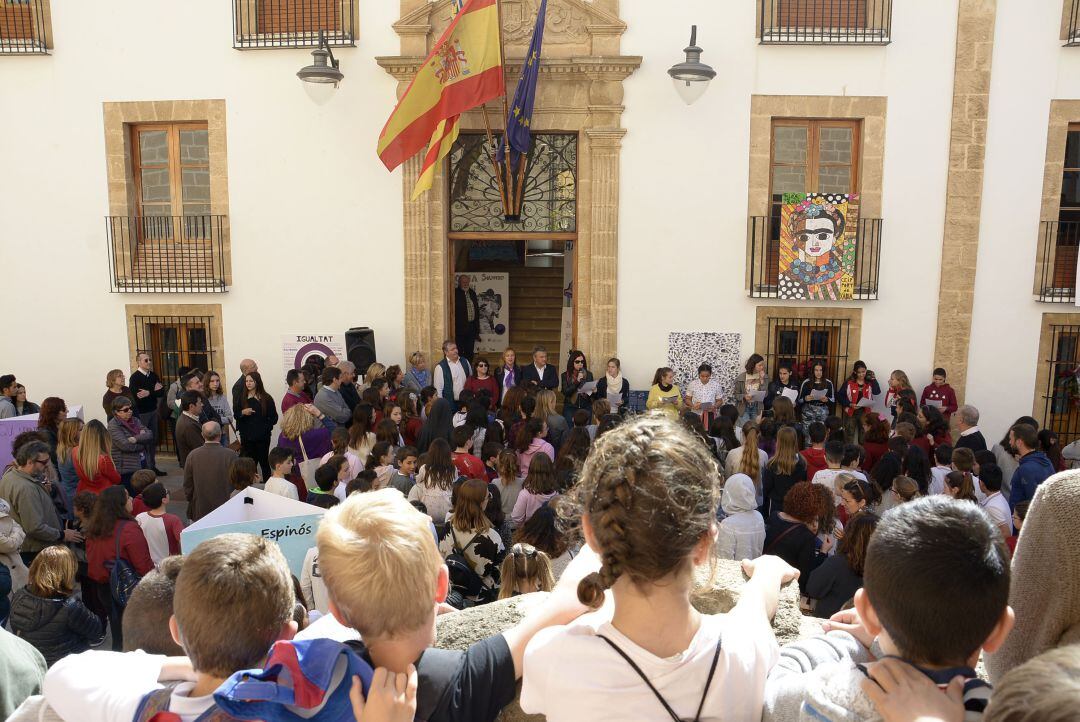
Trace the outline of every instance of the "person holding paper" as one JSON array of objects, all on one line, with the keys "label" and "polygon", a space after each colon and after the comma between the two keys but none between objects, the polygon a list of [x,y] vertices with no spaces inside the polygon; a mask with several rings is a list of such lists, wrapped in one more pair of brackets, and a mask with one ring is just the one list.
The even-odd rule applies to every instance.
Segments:
[{"label": "person holding paper", "polygon": [[880,387],[873,371],[869,370],[863,361],[859,360],[854,363],[852,372],[844,387],[844,392],[840,399],[845,407],[845,433],[848,441],[858,444],[862,443],[863,432],[862,417],[872,405],[873,398],[880,394]]},{"label": "person holding paper", "polygon": [[[624,414],[628,407],[630,384],[621,374],[621,361],[615,357],[611,357],[606,364],[606,374],[599,379],[593,396],[594,400],[605,399],[609,401],[612,413]],[[611,402],[617,400],[617,404]]]},{"label": "person holding paper", "polygon": [[738,406],[740,414],[738,426],[742,427],[748,422],[756,419],[761,416],[767,391],[767,384],[764,358],[759,354],[755,353],[750,356],[745,365],[745,371],[736,378],[733,399]]},{"label": "person holding paper", "polygon": [[789,399],[794,407],[798,402],[799,386],[790,366],[788,363],[782,363],[777,370],[777,376],[769,384],[764,404],[766,415],[771,415],[772,405],[776,398],[785,397]]},{"label": "person holding paper", "polygon": [[700,416],[706,428],[710,427],[716,410],[723,404],[724,400],[723,394],[718,381],[712,377],[712,366],[707,363],[702,363],[698,368],[698,377],[689,383],[686,394],[690,410]]},{"label": "person holding paper", "polygon": [[[561,376],[561,391],[564,399],[563,414],[569,428],[573,428],[573,415],[578,410],[591,410],[592,393],[595,389],[593,382],[593,375],[588,369],[585,355],[580,351],[575,349],[569,352],[566,369]],[[588,384],[589,388],[583,388]]]},{"label": "person holding paper", "polygon": [[674,382],[674,371],[669,367],[662,367],[657,369],[647,399],[646,406],[647,410],[659,410],[674,420],[678,420],[684,407],[682,399],[682,394],[679,388]]},{"label": "person holding paper", "polygon": [[947,423],[952,415],[958,408],[958,404],[954,390],[949,385],[946,380],[946,372],[944,368],[939,367],[934,369],[932,377],[932,383],[923,389],[920,399],[920,406],[932,405],[938,407]]},{"label": "person holding paper", "polygon": [[824,361],[816,360],[812,362],[810,377],[802,382],[799,393],[798,404],[802,411],[802,419],[805,431],[809,434],[809,425],[815,422],[823,423],[828,416],[834,412],[836,397],[832,381],[825,376],[825,370]]}]

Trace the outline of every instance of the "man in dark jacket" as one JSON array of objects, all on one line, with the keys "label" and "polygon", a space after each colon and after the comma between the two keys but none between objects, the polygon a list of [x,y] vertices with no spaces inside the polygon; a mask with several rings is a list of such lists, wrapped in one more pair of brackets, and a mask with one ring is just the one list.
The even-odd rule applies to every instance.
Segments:
[{"label": "man in dark jacket", "polygon": [[249,374],[258,371],[258,365],[254,360],[246,358],[241,360],[240,365],[240,374],[232,386],[232,404],[233,408],[240,407],[242,399],[246,392],[245,377]]},{"label": "man in dark jacket", "polygon": [[465,273],[458,276],[455,292],[455,341],[462,357],[471,362],[474,354],[474,347],[480,331],[480,314],[478,298],[475,290],[470,288],[471,277]]},{"label": "man in dark jacket", "polygon": [[156,467],[156,451],[159,421],[158,408],[160,401],[165,396],[165,387],[151,367],[151,360],[149,354],[142,352],[137,355],[137,369],[130,374],[129,387],[134,395],[135,412],[139,420],[152,434],[152,441],[146,445],[147,468],[154,470],[157,475],[162,476],[166,473]]},{"label": "man in dark jacket", "polygon": [[954,416],[960,434],[953,448],[969,448],[973,453],[987,450],[985,439],[978,426],[980,416],[978,411],[974,406],[964,405],[959,408]]},{"label": "man in dark jacket", "polygon": [[1010,429],[1009,435],[1011,444],[1019,456],[1019,464],[1012,477],[1009,503],[1013,509],[1020,501],[1029,501],[1034,497],[1037,487],[1056,471],[1051,461],[1039,448],[1039,442],[1036,429],[1028,424],[1017,424]]},{"label": "man in dark jacket", "polygon": [[203,443],[200,417],[205,402],[200,392],[192,390],[184,392],[180,400],[180,413],[176,423],[176,443],[179,463],[181,467],[185,466],[188,455]]},{"label": "man in dark jacket", "polygon": [[221,445],[221,426],[215,422],[208,422],[202,425],[201,434],[205,444],[190,452],[185,463],[183,488],[188,504],[187,514],[191,520],[195,521],[205,516],[229,500],[231,491],[229,480],[229,467],[239,457],[236,452]]}]

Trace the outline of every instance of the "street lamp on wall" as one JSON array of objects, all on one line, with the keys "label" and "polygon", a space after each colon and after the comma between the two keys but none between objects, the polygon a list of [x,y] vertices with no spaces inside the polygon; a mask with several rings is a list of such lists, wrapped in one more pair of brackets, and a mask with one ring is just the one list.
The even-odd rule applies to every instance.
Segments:
[{"label": "street lamp on wall", "polygon": [[312,51],[313,63],[300,69],[296,74],[304,83],[305,90],[317,102],[325,102],[343,78],[343,74],[339,69],[339,61],[334,57],[329,45],[326,41],[324,31],[319,30],[318,46]]},{"label": "street lamp on wall", "polygon": [[686,57],[685,61],[672,66],[668,71],[673,80],[676,90],[687,105],[694,103],[707,89],[709,81],[716,76],[716,71],[709,66],[699,61],[703,50],[696,43],[696,25],[692,25],[690,44],[684,50]]}]

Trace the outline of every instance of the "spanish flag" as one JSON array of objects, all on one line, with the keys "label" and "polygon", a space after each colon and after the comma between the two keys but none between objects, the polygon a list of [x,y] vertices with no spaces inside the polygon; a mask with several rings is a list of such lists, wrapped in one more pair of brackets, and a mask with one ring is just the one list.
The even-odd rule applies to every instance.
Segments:
[{"label": "spanish flag", "polygon": [[392,170],[430,144],[414,197],[431,185],[435,163],[449,151],[458,133],[458,115],[504,94],[505,88],[501,59],[498,11],[496,0],[466,0],[421,67],[384,126],[378,142],[378,155],[388,169]]}]

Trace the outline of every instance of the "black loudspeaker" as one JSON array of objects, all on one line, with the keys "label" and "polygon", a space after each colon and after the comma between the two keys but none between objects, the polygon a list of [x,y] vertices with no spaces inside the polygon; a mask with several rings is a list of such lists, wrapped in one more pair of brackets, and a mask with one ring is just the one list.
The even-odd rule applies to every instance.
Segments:
[{"label": "black loudspeaker", "polygon": [[357,327],[349,329],[346,333],[346,349],[347,359],[355,365],[358,378],[362,378],[368,369],[376,360],[376,349],[374,331],[367,327]]}]

